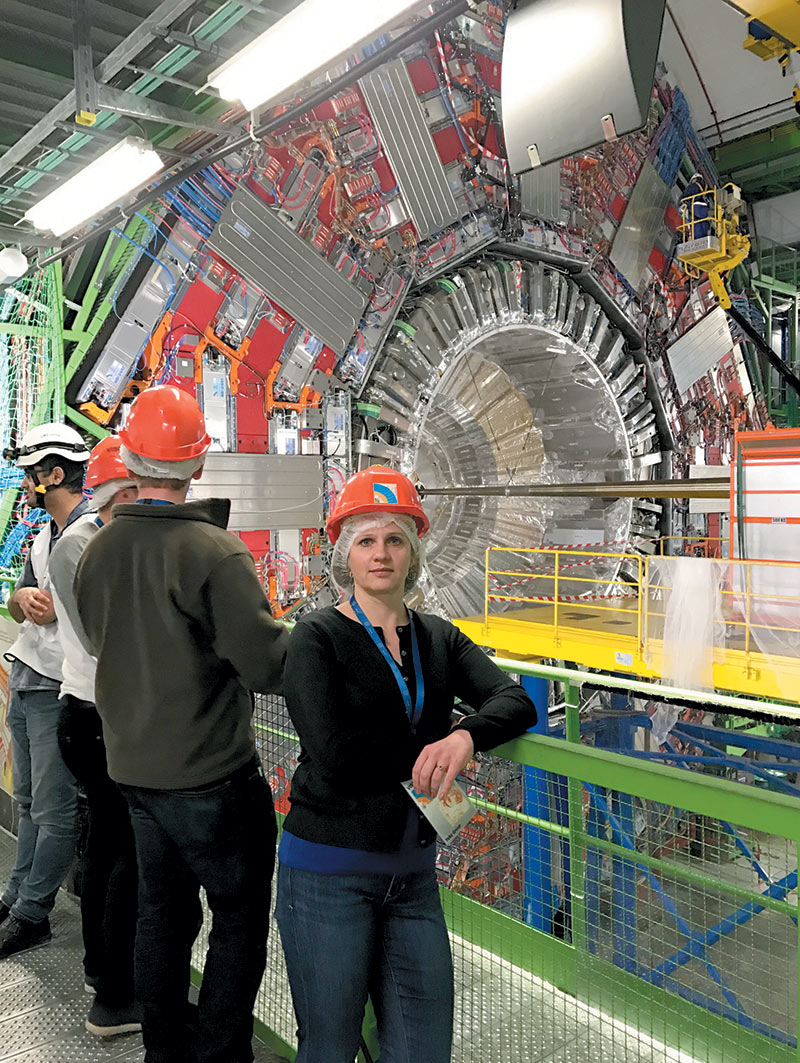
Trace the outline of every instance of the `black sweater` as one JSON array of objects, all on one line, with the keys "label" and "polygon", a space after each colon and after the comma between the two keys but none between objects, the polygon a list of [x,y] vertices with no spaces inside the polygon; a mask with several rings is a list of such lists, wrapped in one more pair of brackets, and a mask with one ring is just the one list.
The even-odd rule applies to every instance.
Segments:
[{"label": "black sweater", "polygon": [[301,752],[291,789],[291,807],[285,826],[294,836],[314,842],[369,851],[394,852],[400,845],[410,801],[400,784],[411,777],[413,765],[423,746],[447,736],[456,697],[476,711],[458,724],[472,735],[476,752],[490,749],[521,734],[536,722],[536,710],[527,695],[457,628],[437,616],[413,613],[425,683],[425,701],[416,734],[412,733],[398,684],[366,629],[331,606],[300,619],[289,643],[284,678],[284,691],[289,713],[300,739]]}]

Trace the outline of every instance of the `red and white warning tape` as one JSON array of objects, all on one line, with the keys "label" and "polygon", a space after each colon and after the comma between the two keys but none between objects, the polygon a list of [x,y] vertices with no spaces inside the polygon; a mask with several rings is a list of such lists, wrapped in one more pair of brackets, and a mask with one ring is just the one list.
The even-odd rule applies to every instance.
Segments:
[{"label": "red and white warning tape", "polygon": [[583,550],[598,547],[627,546],[634,546],[650,540],[640,537],[636,537],[631,539],[615,540],[610,541],[570,544],[556,544],[550,549],[569,552]]},{"label": "red and white warning tape", "polygon": [[577,602],[600,601],[631,599],[638,597],[637,593],[619,593],[621,594],[602,595],[560,596],[556,597],[546,596],[516,597],[496,595],[489,595],[489,601],[508,601],[533,602]]}]

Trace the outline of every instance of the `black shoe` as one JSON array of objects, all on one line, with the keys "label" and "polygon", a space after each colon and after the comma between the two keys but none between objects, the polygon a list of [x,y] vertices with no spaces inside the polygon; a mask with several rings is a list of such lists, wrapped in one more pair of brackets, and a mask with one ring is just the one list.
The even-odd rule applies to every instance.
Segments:
[{"label": "black shoe", "polygon": [[142,1019],[140,1007],[136,1004],[121,1008],[108,1008],[95,1001],[90,1009],[86,1022],[86,1029],[91,1033],[100,1037],[112,1037],[120,1034],[138,1032],[142,1030]]},{"label": "black shoe", "polygon": [[97,976],[85,974],[84,979],[84,991],[88,994],[96,994],[100,980]]},{"label": "black shoe", "polygon": [[0,924],[4,923],[10,913],[11,910],[9,906],[2,902],[0,902]]},{"label": "black shoe", "polygon": [[44,943],[51,939],[51,930],[48,918],[35,922],[27,922],[18,918],[10,913],[0,929],[0,958],[7,957]]}]

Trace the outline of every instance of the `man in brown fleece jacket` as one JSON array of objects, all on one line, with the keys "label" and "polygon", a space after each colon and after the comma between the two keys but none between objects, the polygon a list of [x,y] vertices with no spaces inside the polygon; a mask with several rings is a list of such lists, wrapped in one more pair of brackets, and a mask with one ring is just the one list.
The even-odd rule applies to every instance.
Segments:
[{"label": "man in brown fleece jacket", "polygon": [[[95,693],[107,750],[109,774],[120,786],[129,804],[140,870],[140,903],[136,948],[137,997],[142,1003],[146,1063],[252,1063],[252,1007],[264,971],[276,829],[270,791],[257,758],[252,721],[252,691],[280,691],[288,631],[273,620],[250,554],[240,540],[225,530],[231,504],[225,499],[185,502],[191,479],[200,477],[209,442],[201,409],[191,396],[175,387],[154,387],[135,399],[121,434],[121,456],[139,484],[138,502],[113,508],[113,520],[96,534],[81,558],[75,582],[76,601],[91,651],[98,659]],[[187,1045],[185,1025],[191,954],[200,886],[204,888],[213,919],[193,1043]]]}]

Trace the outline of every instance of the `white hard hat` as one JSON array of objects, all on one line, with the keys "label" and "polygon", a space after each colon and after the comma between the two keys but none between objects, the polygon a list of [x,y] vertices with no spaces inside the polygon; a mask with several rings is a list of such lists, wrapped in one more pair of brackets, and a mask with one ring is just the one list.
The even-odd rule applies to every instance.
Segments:
[{"label": "white hard hat", "polygon": [[74,429],[62,423],[47,423],[31,429],[24,434],[16,447],[8,448],[3,455],[6,459],[22,467],[33,466],[47,456],[58,456],[79,463],[88,461],[90,453],[81,435]]}]

